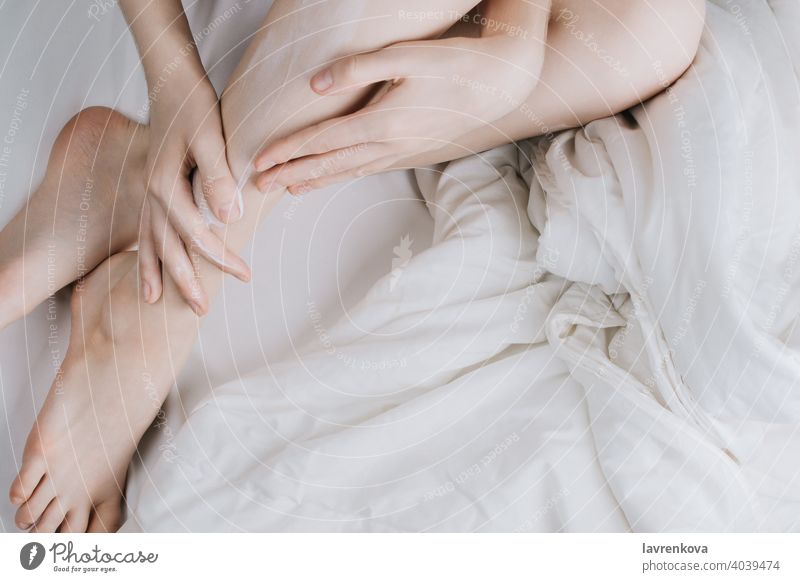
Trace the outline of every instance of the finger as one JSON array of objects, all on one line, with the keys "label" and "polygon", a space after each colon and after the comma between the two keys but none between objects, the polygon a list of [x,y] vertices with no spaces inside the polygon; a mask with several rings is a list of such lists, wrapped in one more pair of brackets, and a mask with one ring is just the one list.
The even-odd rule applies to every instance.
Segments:
[{"label": "finger", "polygon": [[229,273],[246,282],[250,280],[250,270],[246,263],[237,255],[225,247],[221,240],[213,233],[194,202],[188,182],[182,183],[176,189],[175,195],[171,197],[166,205],[162,201],[162,206],[167,212],[170,222],[178,233],[188,252],[199,254],[225,273]]},{"label": "finger", "polygon": [[227,161],[225,144],[220,126],[219,132],[212,132],[207,136],[197,140],[191,147],[191,152],[197,165],[200,176],[204,198],[213,214],[222,222],[227,224],[239,220],[243,214],[243,203],[237,188],[237,183],[230,171]]},{"label": "finger", "polygon": [[387,145],[376,143],[363,143],[326,153],[293,160],[280,166],[273,168],[259,176],[256,180],[256,184],[260,191],[265,192],[331,175],[338,174],[353,168],[366,165],[385,156]]},{"label": "finger", "polygon": [[265,171],[276,165],[285,163],[291,160],[311,155],[327,153],[359,144],[375,141],[375,133],[370,122],[370,114],[377,110],[376,106],[372,105],[350,115],[330,120],[316,124],[273,142],[258,154],[255,163],[256,171]]},{"label": "finger", "polygon": [[313,90],[322,95],[338,94],[359,89],[378,82],[414,75],[425,74],[430,68],[427,55],[432,44],[423,42],[403,42],[376,51],[358,54],[345,57],[316,73],[312,78],[310,83]]},{"label": "finger", "polygon": [[44,476],[47,468],[46,464],[41,457],[36,457],[32,456],[28,459],[25,459],[21,468],[10,489],[9,496],[11,501],[15,506],[19,506],[29,499]]},{"label": "finger", "polygon": [[204,315],[208,307],[208,301],[204,290],[195,277],[193,265],[179,236],[167,218],[166,214],[159,204],[153,204],[151,208],[151,219],[156,250],[167,272],[175,283],[181,295],[198,315]]},{"label": "finger", "polygon": [[37,486],[32,495],[18,509],[15,516],[15,522],[18,528],[22,529],[26,529],[33,525],[40,517],[50,503],[56,497],[56,492],[52,482],[46,475]]},{"label": "finger", "polygon": [[336,183],[347,182],[362,177],[379,173],[393,168],[397,156],[386,156],[382,158],[361,166],[354,167],[342,172],[325,176],[289,186],[288,191],[294,195],[301,195],[313,190],[323,188]]},{"label": "finger", "polygon": [[143,211],[138,254],[139,272],[143,297],[145,302],[151,304],[158,300],[162,292],[161,270],[155,245],[150,210],[151,203],[148,201],[145,205]]}]

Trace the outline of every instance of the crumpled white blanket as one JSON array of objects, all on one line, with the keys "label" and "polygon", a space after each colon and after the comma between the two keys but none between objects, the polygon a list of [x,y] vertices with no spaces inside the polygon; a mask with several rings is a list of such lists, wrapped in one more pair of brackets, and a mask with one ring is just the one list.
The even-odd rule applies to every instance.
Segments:
[{"label": "crumpled white blanket", "polygon": [[546,342],[544,321],[564,285],[536,263],[537,235],[526,214],[528,186],[517,172],[517,149],[510,144],[481,156],[418,172],[419,185],[435,223],[433,246],[406,260],[401,249],[395,266],[344,319],[329,325],[314,304],[308,306],[317,336],[291,360],[215,389],[213,398],[193,412],[168,451],[150,472],[151,485],[142,491],[135,516],[143,529],[357,531],[617,529],[626,527],[594,458],[594,445],[586,424],[582,388],[568,376]]},{"label": "crumpled white blanket", "polygon": [[330,323],[314,304],[307,305],[316,336],[291,359],[215,389],[213,397],[198,407],[148,473],[149,482],[133,500],[131,523],[145,530],[390,531],[578,531],[797,530],[800,517],[800,479],[793,463],[800,453],[798,289],[800,249],[798,41],[787,34],[800,24],[796,3],[744,1],[711,3],[701,50],[692,69],[665,92],[627,114],[416,173],[419,187],[436,225],[432,246],[414,255],[412,241],[401,243],[394,267],[344,319]]},{"label": "crumpled white blanket", "polygon": [[646,530],[795,530],[800,528],[800,476],[795,461],[800,453],[800,373],[798,315],[800,308],[800,172],[800,95],[797,72],[800,59],[796,36],[800,13],[797,3],[753,2],[708,4],[707,30],[695,65],[668,90],[625,116],[601,120],[532,146],[533,167],[546,197],[531,195],[531,217],[541,230],[539,260],[551,259],[550,270],[577,283],[559,299],[548,322],[548,338],[585,386],[600,463],[632,526]]}]

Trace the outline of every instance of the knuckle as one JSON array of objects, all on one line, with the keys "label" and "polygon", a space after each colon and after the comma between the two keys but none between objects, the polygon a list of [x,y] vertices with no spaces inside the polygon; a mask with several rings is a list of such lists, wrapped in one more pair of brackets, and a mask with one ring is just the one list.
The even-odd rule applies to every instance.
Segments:
[{"label": "knuckle", "polygon": [[174,181],[169,178],[166,174],[158,171],[155,171],[150,177],[148,185],[148,192],[161,201],[165,201],[170,198]]}]

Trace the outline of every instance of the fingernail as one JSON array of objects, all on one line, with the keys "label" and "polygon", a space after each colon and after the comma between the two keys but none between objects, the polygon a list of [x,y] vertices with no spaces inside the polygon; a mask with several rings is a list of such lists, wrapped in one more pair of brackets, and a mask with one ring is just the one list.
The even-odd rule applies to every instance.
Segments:
[{"label": "fingernail", "polygon": [[18,495],[13,495],[15,496],[11,496],[11,502],[16,505],[18,505],[24,502],[24,498]]},{"label": "fingernail", "polygon": [[29,529],[32,525],[32,523],[19,523],[18,521],[17,525],[19,529]]},{"label": "fingernail", "polygon": [[200,304],[196,302],[192,301],[191,300],[190,305],[190,306],[196,315],[201,316],[203,315],[204,311]]},{"label": "fingernail", "polygon": [[144,300],[147,304],[151,302],[151,297],[152,291],[151,287],[148,282],[143,282],[142,287],[142,291]]},{"label": "fingernail", "polygon": [[298,196],[308,193],[312,189],[308,183],[303,183],[298,185],[294,185],[288,189],[293,195]]},{"label": "fingernail", "polygon": [[313,76],[310,84],[314,90],[321,93],[326,91],[333,86],[334,80],[330,69],[326,69]]},{"label": "fingernail", "polygon": [[237,260],[228,260],[230,261],[225,261],[221,264],[229,270],[230,274],[243,281],[246,281],[249,277],[249,268],[243,261]]}]

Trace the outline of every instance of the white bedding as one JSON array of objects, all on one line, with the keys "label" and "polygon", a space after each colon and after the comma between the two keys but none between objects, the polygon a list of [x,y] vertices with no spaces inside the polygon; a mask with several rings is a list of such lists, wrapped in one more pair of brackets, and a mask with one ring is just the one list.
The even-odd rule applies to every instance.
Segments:
[{"label": "white bedding", "polygon": [[351,531],[618,529],[626,525],[596,463],[581,387],[567,376],[545,340],[543,322],[563,283],[536,266],[536,234],[525,212],[529,189],[517,173],[517,148],[509,145],[476,158],[449,164],[444,170],[419,170],[418,181],[435,223],[432,246],[397,264],[337,323],[317,319],[317,307],[309,305],[309,316],[316,322],[314,336],[290,358],[215,388],[213,396],[195,409],[149,473],[150,482],[133,502],[136,518],[143,530],[286,530]]},{"label": "white bedding", "polygon": [[[568,531],[799,530],[800,502],[798,406],[800,242],[798,78],[800,9],[795,2],[710,2],[707,27],[694,67],[669,90],[626,115],[410,175],[391,174],[313,195],[298,207],[282,206],[258,234],[255,283],[250,287],[231,283],[204,328],[199,346],[131,475],[127,530]],[[48,364],[43,312],[3,334],[2,389],[11,447],[18,455],[33,412],[26,378],[30,370],[37,399],[54,371]],[[44,105],[30,103],[14,161],[40,174],[43,160],[24,157],[49,148],[49,140],[87,92],[103,104],[120,95],[135,112],[136,91],[119,80],[135,69],[133,47],[126,37],[111,56],[120,60],[100,83],[72,90],[81,97],[53,97],[64,118],[51,119]],[[91,31],[111,43],[125,28],[118,16],[109,14]],[[23,85],[34,64],[12,53],[12,78]],[[95,75],[98,55],[79,55],[84,76]],[[23,20],[32,9],[2,7],[0,14]],[[225,7],[218,3],[196,19],[212,23]],[[224,53],[224,43],[202,48],[207,58]],[[2,506],[3,527],[11,529],[9,508]],[[8,195],[1,208],[4,220],[12,215]],[[17,190],[36,179],[16,177]],[[28,350],[28,362],[10,350]],[[4,462],[0,479],[14,471]]]}]

